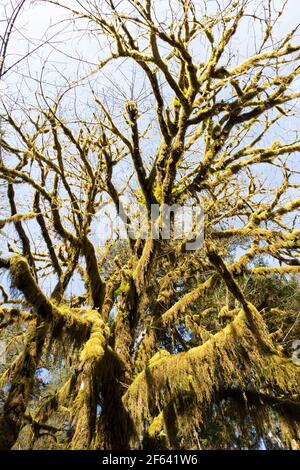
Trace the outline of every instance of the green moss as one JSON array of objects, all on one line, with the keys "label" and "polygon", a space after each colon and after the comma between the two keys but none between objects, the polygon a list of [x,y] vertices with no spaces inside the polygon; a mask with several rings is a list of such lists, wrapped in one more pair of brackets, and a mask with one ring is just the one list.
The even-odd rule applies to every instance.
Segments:
[{"label": "green moss", "polygon": [[117,296],[123,293],[125,294],[129,292],[130,290],[130,284],[128,283],[122,283],[115,291],[115,295]]},{"label": "green moss", "polygon": [[162,359],[167,357],[171,355],[170,354],[167,350],[161,349],[160,350],[156,352],[152,358],[150,359],[149,363],[149,367],[150,367],[156,364]]},{"label": "green moss", "polygon": [[162,412],[157,416],[155,417],[149,427],[148,432],[148,433],[150,437],[154,437],[158,435],[162,432],[164,425],[163,413]]},{"label": "green moss", "polygon": [[[182,429],[190,443],[194,441],[193,429],[201,429],[205,422],[205,418],[220,389],[235,387],[241,390],[251,389],[259,394],[263,389],[280,399],[280,395],[291,397],[299,393],[300,379],[299,369],[279,354],[271,354],[265,345],[269,340],[263,343],[258,339],[249,324],[245,314],[242,310],[229,325],[209,339],[201,346],[193,348],[187,352],[174,355],[157,353],[152,359],[151,365],[138,375],[125,394],[123,401],[134,423],[138,433],[142,439],[145,422],[150,424],[152,435],[160,430],[161,414],[157,417],[157,409],[164,413],[164,421],[169,415],[168,422],[172,428],[171,435],[176,434],[175,429]],[[187,401],[189,408],[184,405],[181,411],[181,405]],[[263,418],[259,424],[263,427],[265,422]]]}]

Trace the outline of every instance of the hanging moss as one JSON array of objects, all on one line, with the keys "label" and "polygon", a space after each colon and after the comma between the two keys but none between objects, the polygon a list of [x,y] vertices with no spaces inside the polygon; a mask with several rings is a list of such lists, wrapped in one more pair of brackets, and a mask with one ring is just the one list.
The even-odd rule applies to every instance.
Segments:
[{"label": "hanging moss", "polygon": [[124,396],[124,403],[134,422],[139,436],[142,441],[145,423],[151,424],[159,412],[167,411],[171,401],[182,407],[182,403],[187,404],[173,422],[173,426],[180,429],[184,420],[189,419],[189,426],[186,430],[189,434],[188,438],[192,443],[194,439],[193,433],[195,428],[199,430],[204,424],[207,411],[220,391],[225,388],[262,391],[274,397],[295,396],[297,401],[300,379],[299,370],[285,358],[265,350],[252,331],[243,311],[230,324],[199,347],[191,349],[187,352],[162,358],[149,365],[147,369],[138,375]]},{"label": "hanging moss", "polygon": [[[263,437],[269,447],[299,448],[299,365],[295,364],[294,340],[300,337],[298,289],[270,282],[263,293],[259,283],[273,275],[288,283],[299,274],[300,230],[295,228],[300,204],[293,157],[300,149],[298,139],[287,135],[265,147],[273,126],[290,115],[298,94],[291,89],[299,73],[299,45],[294,45],[297,27],[278,42],[272,31],[284,11],[260,6],[254,16],[252,1],[225,2],[210,16],[203,16],[195,1],[179,1],[162,28],[156,10],[161,2],[132,2],[125,19],[121,6],[109,1],[101,13],[96,1],[88,2],[92,10],[84,12],[89,25],[109,41],[112,53],[99,62],[93,73],[98,73],[110,62],[138,64],[132,80],[148,82],[151,98],[142,91],[138,98],[125,99],[120,114],[118,109],[122,93],[106,107],[91,87],[92,104],[74,113],[66,100],[69,93],[61,93],[48,104],[39,99],[36,107],[17,106],[16,118],[9,108],[4,110],[5,134],[1,133],[0,184],[8,187],[0,229],[9,224],[13,231],[5,242],[8,258],[0,258],[0,267],[10,275],[12,288],[9,294],[0,286],[0,332],[9,343],[21,337],[19,355],[9,354],[9,364],[0,364],[3,405],[0,415],[0,446],[4,449],[40,446],[79,449],[162,449],[259,448]],[[104,210],[112,204],[118,213],[130,191],[143,206],[150,227],[151,204],[160,204],[157,231],[162,232],[165,206],[178,205],[204,207],[204,244],[190,252],[185,239],[162,239],[132,240],[122,241],[115,232],[102,248],[97,243],[96,231]],[[244,22],[262,27],[252,56],[236,62],[237,33]],[[200,64],[193,44],[207,42],[207,59]],[[271,168],[275,178],[261,178]]]}]

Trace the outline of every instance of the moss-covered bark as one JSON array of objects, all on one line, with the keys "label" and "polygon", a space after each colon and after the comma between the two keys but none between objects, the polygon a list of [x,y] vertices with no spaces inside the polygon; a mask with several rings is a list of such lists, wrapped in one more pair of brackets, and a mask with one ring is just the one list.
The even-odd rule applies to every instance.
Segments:
[{"label": "moss-covered bark", "polygon": [[[300,94],[294,87],[300,73],[297,27],[283,37],[275,38],[275,26],[284,13],[260,4],[241,0],[217,6],[212,16],[203,15],[197,2],[174,1],[164,23],[158,22],[160,2],[132,2],[125,17],[122,4],[108,3],[104,10],[91,0],[83,12],[89,26],[89,40],[108,41],[111,51],[91,72],[98,75],[81,96],[90,93],[84,110],[77,100],[67,101],[87,71],[81,69],[68,90],[58,90],[57,97],[43,102],[37,94],[33,103],[18,91],[15,103],[19,113],[11,112],[11,101],[5,102],[1,116],[5,132],[0,132],[0,192],[4,187],[0,221],[0,336],[4,341],[7,363],[0,363],[0,448],[126,449],[131,448],[259,448],[262,438],[267,447],[299,449],[299,366],[297,344],[300,336],[299,308],[300,231],[297,227],[300,206],[297,161],[300,143],[290,124]],[[204,208],[203,243],[194,250],[189,249],[187,233],[176,239],[176,216],[167,222],[164,209],[177,206]],[[114,64],[127,74],[130,65],[135,82],[128,95],[118,77],[107,72],[117,94],[103,97],[101,72]],[[124,223],[124,238],[114,231],[103,244],[98,242],[98,227],[115,209]],[[246,21],[258,34],[248,57],[241,58],[235,49]],[[132,237],[132,224],[143,213],[149,229]],[[269,142],[278,123],[286,130],[280,141]],[[206,56],[200,59],[194,44],[206,44]],[[82,19],[82,11],[69,10],[73,17]],[[171,236],[164,236],[169,221]],[[136,88],[142,85],[143,91],[136,97]],[[0,77],[6,70],[0,61]],[[0,57],[6,49],[0,42]],[[191,224],[198,229],[196,216]]]}]

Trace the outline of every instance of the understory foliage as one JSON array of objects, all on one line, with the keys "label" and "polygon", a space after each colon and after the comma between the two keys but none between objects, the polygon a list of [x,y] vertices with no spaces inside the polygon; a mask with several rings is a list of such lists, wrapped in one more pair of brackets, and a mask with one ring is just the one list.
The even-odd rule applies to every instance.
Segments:
[{"label": "understory foliage", "polygon": [[[230,2],[132,0],[119,2],[86,0],[71,8],[68,1],[30,2],[33,13],[37,3],[68,15],[74,38],[79,31],[88,48],[94,38],[98,48],[96,66],[80,58],[76,80],[63,74],[51,89],[51,62],[40,65],[39,80],[17,64],[17,93],[3,97],[1,105],[0,206],[0,338],[6,349],[0,364],[0,449],[300,449],[300,368],[294,345],[300,338],[299,138],[294,126],[299,95],[300,53],[298,26],[283,34],[279,25],[288,3],[242,0]],[[203,243],[195,249],[187,249],[187,238],[174,238],[174,225],[169,238],[152,236],[165,230],[164,208],[175,205],[203,207]],[[19,2],[2,37],[0,78],[14,73],[6,53],[14,22],[25,2]],[[111,232],[104,243],[99,242],[99,226],[116,211],[126,219],[124,240],[116,230]],[[150,222],[153,204],[160,208],[146,236],[131,236],[131,221],[142,211]],[[108,75],[110,85],[105,94],[101,87]]]}]

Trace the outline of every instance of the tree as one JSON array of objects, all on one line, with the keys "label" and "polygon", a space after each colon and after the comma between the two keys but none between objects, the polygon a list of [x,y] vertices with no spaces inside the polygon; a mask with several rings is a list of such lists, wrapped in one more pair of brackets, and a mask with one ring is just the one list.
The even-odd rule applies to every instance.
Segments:
[{"label": "tree", "polygon": [[[299,276],[300,231],[297,224],[300,208],[298,158],[300,145],[297,132],[292,129],[299,94],[293,86],[300,73],[297,27],[281,38],[276,26],[284,12],[264,3],[243,0],[206,7],[204,2],[178,0],[171,5],[153,1],[99,2],[89,0],[71,9],[67,2],[51,2],[74,16],[78,29],[96,35],[103,56],[92,71],[58,90],[55,97],[46,88],[46,79],[41,72],[34,105],[25,98],[3,103],[4,134],[1,138],[2,156],[0,177],[7,185],[6,207],[0,222],[1,229],[12,227],[9,242],[2,238],[1,272],[8,273],[12,289],[9,295],[3,282],[0,316],[5,337],[20,341],[1,375],[4,402],[0,423],[0,449],[16,446],[79,449],[177,448],[293,448],[300,448],[300,377],[292,341],[299,339]],[[174,237],[176,217],[171,218],[170,239],[161,236],[166,227],[166,209],[175,206],[204,208],[204,241],[197,249],[187,249],[188,233],[181,240]],[[100,247],[96,229],[110,203],[122,215],[128,237],[126,243],[116,232]],[[132,212],[125,201],[129,193],[148,220],[148,235],[132,237]],[[116,64],[114,96],[101,97],[98,82],[104,70]],[[249,26],[257,33],[245,59],[236,51],[236,41]],[[123,67],[125,83],[130,72],[134,78],[125,97],[119,82]],[[136,84],[143,83],[141,95],[136,97]],[[80,92],[87,104],[77,104]],[[53,377],[47,387],[46,373]],[[159,209],[153,221],[153,206]]]}]

